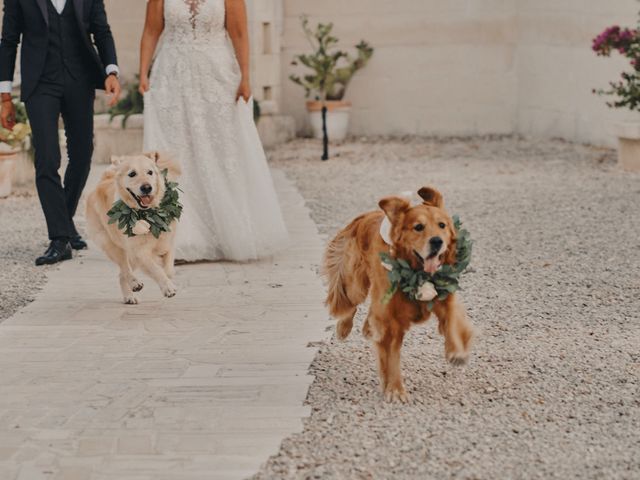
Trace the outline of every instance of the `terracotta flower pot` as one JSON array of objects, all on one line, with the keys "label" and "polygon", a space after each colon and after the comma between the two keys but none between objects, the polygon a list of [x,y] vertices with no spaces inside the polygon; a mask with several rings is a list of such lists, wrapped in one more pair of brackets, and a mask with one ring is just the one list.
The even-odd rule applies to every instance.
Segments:
[{"label": "terracotta flower pot", "polygon": [[[326,101],[327,110],[327,128],[328,136],[330,141],[341,141],[347,136],[351,107],[351,103],[346,101]],[[313,133],[314,138],[323,139],[322,120],[322,109],[323,103],[320,101],[308,101],[306,104]]]}]

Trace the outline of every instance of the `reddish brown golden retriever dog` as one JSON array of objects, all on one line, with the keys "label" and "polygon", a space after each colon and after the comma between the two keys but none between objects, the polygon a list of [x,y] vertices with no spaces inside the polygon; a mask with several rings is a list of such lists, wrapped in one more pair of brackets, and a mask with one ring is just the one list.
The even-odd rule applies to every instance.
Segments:
[{"label": "reddish brown golden retriever dog", "polygon": [[[327,248],[324,261],[324,272],[328,279],[328,296],[326,302],[331,314],[338,319],[336,329],[338,339],[345,339],[351,331],[357,307],[371,295],[371,305],[363,329],[363,335],[374,343],[377,350],[382,388],[386,401],[408,401],[400,367],[400,353],[404,336],[413,324],[424,322],[432,315],[425,303],[408,299],[402,292],[397,292],[386,305],[382,300],[390,285],[386,269],[382,265],[379,253],[385,252],[409,262],[413,268],[420,268],[422,257],[424,270],[432,274],[444,264],[453,264],[456,260],[456,239],[453,221],[445,210],[442,195],[436,189],[425,187],[418,192],[423,201],[422,205],[412,206],[407,199],[399,197],[387,197],[378,202],[382,211],[369,212],[358,217],[336,235]],[[458,295],[454,293],[442,301],[436,300],[432,311],[439,319],[439,331],[445,337],[445,356],[452,364],[464,364],[468,358],[473,331]],[[385,214],[390,222],[390,245],[383,240],[380,230]]]}]

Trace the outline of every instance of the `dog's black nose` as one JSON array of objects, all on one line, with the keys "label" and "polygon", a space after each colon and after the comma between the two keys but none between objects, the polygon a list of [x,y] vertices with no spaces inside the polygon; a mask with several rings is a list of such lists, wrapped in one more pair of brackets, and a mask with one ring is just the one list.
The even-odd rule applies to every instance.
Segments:
[{"label": "dog's black nose", "polygon": [[142,186],[141,184],[140,190],[143,195],[147,195],[151,193],[152,191],[152,186],[149,184],[143,184]]},{"label": "dog's black nose", "polygon": [[441,248],[444,242],[443,241],[441,237],[432,237],[429,241],[431,249],[431,252],[438,252]]}]

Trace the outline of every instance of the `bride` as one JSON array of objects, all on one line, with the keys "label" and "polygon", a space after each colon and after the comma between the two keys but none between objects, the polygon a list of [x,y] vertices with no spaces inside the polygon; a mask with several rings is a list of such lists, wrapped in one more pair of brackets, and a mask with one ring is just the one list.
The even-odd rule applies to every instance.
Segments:
[{"label": "bride", "polygon": [[[168,152],[183,163],[183,175],[180,180],[181,198],[184,208],[177,234],[177,258],[188,261],[225,259],[239,261],[256,259],[273,253],[286,245],[287,233],[262,146],[253,121],[253,108],[249,80],[249,46],[245,0],[148,0],[145,26],[141,43],[140,89],[144,96],[144,149]],[[159,49],[150,75],[151,63],[159,43]]]}]

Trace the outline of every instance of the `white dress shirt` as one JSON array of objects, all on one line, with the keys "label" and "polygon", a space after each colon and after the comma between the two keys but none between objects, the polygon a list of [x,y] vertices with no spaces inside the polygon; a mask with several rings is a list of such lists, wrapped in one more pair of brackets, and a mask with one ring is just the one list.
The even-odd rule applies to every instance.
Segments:
[{"label": "white dress shirt", "polygon": [[[62,14],[66,4],[66,0],[50,0],[58,13]],[[0,93],[11,93],[13,86],[11,81],[4,81],[0,83]],[[106,74],[108,75],[112,73],[119,75],[119,69],[117,65],[111,64],[106,67]]]},{"label": "white dress shirt", "polygon": [[51,0],[55,8],[60,15],[63,11],[66,4],[66,0]]}]

